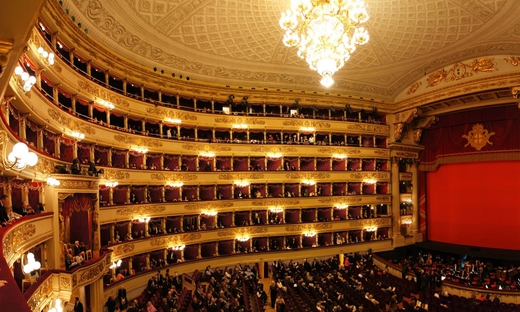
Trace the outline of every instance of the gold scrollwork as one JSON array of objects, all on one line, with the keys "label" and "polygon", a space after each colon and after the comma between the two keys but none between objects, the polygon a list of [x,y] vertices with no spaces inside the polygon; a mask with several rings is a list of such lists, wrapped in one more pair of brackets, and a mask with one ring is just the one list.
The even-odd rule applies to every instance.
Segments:
[{"label": "gold scrollwork", "polygon": [[359,202],[363,201],[361,197],[354,196],[350,196],[348,197],[342,197],[338,199],[330,198],[325,199],[321,199],[317,200],[321,203],[326,204],[347,204],[352,203]]},{"label": "gold scrollwork", "polygon": [[504,62],[509,63],[514,66],[518,66],[520,63],[520,57],[516,56],[510,56],[512,57],[504,58]]},{"label": "gold scrollwork", "polygon": [[166,181],[192,181],[197,180],[197,175],[195,174],[183,173],[152,173],[151,175],[151,179],[155,180]]},{"label": "gold scrollwork", "polygon": [[391,219],[389,218],[379,218],[381,219],[361,220],[356,220],[351,222],[352,227],[366,227],[381,226],[390,225],[391,223]]},{"label": "gold scrollwork", "polygon": [[286,178],[291,179],[326,179],[330,178],[330,174],[326,173],[319,172],[317,173],[288,173],[286,174]]},{"label": "gold scrollwork", "polygon": [[422,82],[415,82],[415,83],[411,85],[407,92],[408,95],[415,93],[417,90],[422,84]]},{"label": "gold scrollwork", "polygon": [[432,87],[437,85],[444,81],[444,82],[448,82],[460,80],[465,78],[470,77],[479,72],[491,72],[499,69],[495,67],[497,64],[493,58],[480,58],[474,60],[467,64],[460,62],[455,64],[447,71],[444,69],[438,70],[428,76],[427,81],[427,87]]},{"label": "gold scrollwork", "polygon": [[98,182],[96,181],[79,181],[61,180],[61,182],[59,188],[62,189],[98,189]]},{"label": "gold scrollwork", "polygon": [[261,179],[265,178],[263,173],[221,173],[223,174],[219,174],[218,179],[221,180],[243,180],[247,179],[248,180]]},{"label": "gold scrollwork", "polygon": [[462,135],[462,138],[468,139],[468,143],[464,147],[470,145],[478,151],[479,151],[488,144],[493,145],[489,140],[491,136],[495,135],[495,132],[490,132],[481,124],[474,124],[472,130],[466,135]]},{"label": "gold scrollwork", "polygon": [[367,124],[351,123],[347,123],[346,128],[348,130],[353,131],[372,132],[384,134],[388,134],[388,126],[378,125]]},{"label": "gold scrollwork", "polygon": [[52,288],[52,278],[47,278],[34,292],[30,298],[27,302],[32,311],[36,311],[40,310],[37,308],[42,308],[44,307],[39,307],[40,304],[44,302],[45,299],[49,297],[52,293],[53,289]]},{"label": "gold scrollwork", "polygon": [[390,177],[390,173],[386,172],[357,172],[355,173],[351,173],[350,176],[351,178],[358,179],[389,179]]},{"label": "gold scrollwork", "polygon": [[146,138],[146,139],[138,137],[126,135],[122,135],[118,134],[114,135],[114,139],[119,142],[120,142],[133,145],[147,147],[163,147],[162,142],[156,139],[154,139]]},{"label": "gold scrollwork", "polygon": [[24,225],[17,226],[14,230],[10,231],[5,235],[3,243],[4,245],[4,256],[5,258],[12,253],[20,249],[23,243],[32,237],[36,232],[36,226],[33,224],[22,224]]},{"label": "gold scrollwork", "polygon": [[120,257],[125,254],[128,253],[132,252],[135,248],[135,245],[132,243],[125,243],[125,244],[118,246],[117,246],[111,250],[113,250],[112,257]]},{"label": "gold scrollwork", "polygon": [[82,282],[93,280],[98,278],[105,270],[105,264],[104,262],[100,262],[93,267],[87,270],[82,272],[78,272],[80,275],[79,281]]},{"label": "gold scrollwork", "polygon": [[257,118],[252,118],[232,117],[219,117],[215,118],[215,123],[234,124],[238,124],[257,125],[264,125],[265,121],[262,120]]},{"label": "gold scrollwork", "polygon": [[79,131],[83,133],[91,135],[95,135],[96,133],[95,129],[91,126],[83,122],[79,122],[52,108],[48,108],[48,113],[50,117],[61,125],[73,130]]},{"label": "gold scrollwork", "polygon": [[197,118],[194,114],[185,112],[176,111],[174,110],[161,107],[148,107],[147,110],[148,113],[152,113],[158,116],[166,117],[171,118],[183,120],[189,120],[193,121],[197,120]]},{"label": "gold scrollwork", "polygon": [[118,179],[116,180],[128,179],[130,178],[130,174],[129,173],[122,170],[117,170],[105,169],[103,175],[104,178],[107,179]]},{"label": "gold scrollwork", "polygon": [[266,200],[268,199],[264,200],[260,200],[254,201],[252,203],[253,206],[279,206],[292,205],[296,205],[300,203],[300,201],[296,199],[272,199]]},{"label": "gold scrollwork", "polygon": [[388,196],[380,196],[376,197],[376,199],[377,201],[381,201],[385,202],[390,200],[390,197]]},{"label": "gold scrollwork", "polygon": [[269,232],[267,227],[251,227],[249,228],[228,229],[226,229],[218,232],[218,236],[221,237],[230,236],[234,236],[248,234],[260,234]]},{"label": "gold scrollwork", "polygon": [[113,94],[102,88],[95,86],[80,79],[78,81],[78,85],[82,91],[85,91],[98,98],[112,103],[118,106],[129,107],[129,103],[124,97]]},{"label": "gold scrollwork", "polygon": [[291,119],[293,120],[288,120],[283,122],[284,127],[285,126],[293,126],[306,127],[325,128],[329,128],[331,127],[330,123],[322,121],[304,120],[299,120]]},{"label": "gold scrollwork", "polygon": [[60,288],[64,290],[70,290],[71,288],[71,281],[69,277],[65,276],[60,276]]},{"label": "gold scrollwork", "polygon": [[298,225],[290,225],[286,227],[286,231],[289,232],[297,232],[308,231],[323,230],[330,229],[334,226],[330,223],[320,223],[316,224]]},{"label": "gold scrollwork", "polygon": [[205,152],[214,151],[212,152],[221,151],[231,151],[231,147],[230,146],[218,145],[200,144],[192,143],[186,143],[181,146],[182,148],[183,149],[191,151],[207,151]]},{"label": "gold scrollwork", "polygon": [[184,243],[192,241],[198,240],[201,238],[201,234],[197,233],[192,233],[190,234],[182,234],[173,235],[165,237],[152,239],[150,241],[150,245],[153,246],[162,246],[166,245],[170,243]]},{"label": "gold scrollwork", "polygon": [[166,207],[162,205],[149,205],[147,206],[139,206],[127,207],[120,209],[119,208],[116,212],[117,215],[129,216],[127,215],[140,215],[155,214],[163,212],[166,210]]},{"label": "gold scrollwork", "polygon": [[361,153],[360,149],[349,148],[333,147],[321,147],[323,148],[318,148],[318,152],[320,153],[329,154],[348,154],[346,155],[355,154],[359,154]]},{"label": "gold scrollwork", "polygon": [[254,152],[276,153],[284,153],[297,152],[297,148],[296,147],[284,146],[279,147],[259,146],[253,146],[255,147],[251,147],[251,151]]},{"label": "gold scrollwork", "polygon": [[190,210],[199,210],[208,209],[225,208],[234,206],[233,202],[215,202],[211,203],[194,203],[186,204],[183,209]]},{"label": "gold scrollwork", "polygon": [[375,154],[379,156],[389,156],[390,152],[389,150],[377,149],[373,151],[374,153]]}]

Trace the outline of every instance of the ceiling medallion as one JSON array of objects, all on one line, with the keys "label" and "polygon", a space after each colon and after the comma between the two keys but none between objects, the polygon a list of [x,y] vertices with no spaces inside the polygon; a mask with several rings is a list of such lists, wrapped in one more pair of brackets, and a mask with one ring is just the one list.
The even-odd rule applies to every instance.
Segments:
[{"label": "ceiling medallion", "polygon": [[322,77],[321,83],[326,87],[331,86],[334,82],[332,75],[341,68],[355,50],[357,45],[362,45],[368,42],[369,38],[367,30],[359,26],[367,21],[369,17],[363,1],[359,0],[291,0],[291,8],[281,14],[280,25],[285,32],[283,40],[284,45],[288,47],[298,47],[298,56],[306,60],[312,70],[317,71]]}]

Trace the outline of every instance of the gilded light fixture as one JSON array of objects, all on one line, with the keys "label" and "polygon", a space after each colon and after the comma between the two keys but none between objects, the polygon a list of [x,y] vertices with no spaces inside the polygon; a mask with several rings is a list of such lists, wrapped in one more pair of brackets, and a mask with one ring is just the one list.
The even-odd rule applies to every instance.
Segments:
[{"label": "gilded light fixture", "polygon": [[359,26],[367,21],[369,17],[363,0],[291,0],[291,8],[281,14],[280,25],[285,32],[283,43],[288,47],[298,47],[298,56],[306,61],[312,70],[317,71],[322,77],[321,83],[326,87],[331,86],[334,82],[332,75],[341,68],[355,50],[357,45],[362,45],[368,42],[369,38],[367,30]]},{"label": "gilded light fixture", "polygon": [[115,269],[121,266],[122,262],[122,260],[120,259],[117,261],[113,261],[111,266],[109,268],[111,269]]},{"label": "gilded light fixture", "polygon": [[168,185],[169,186],[173,188],[179,188],[183,186],[183,182],[181,181],[171,181],[173,182],[169,182]]},{"label": "gilded light fixture", "polygon": [[108,181],[107,181],[103,183],[102,184],[106,187],[113,188],[117,186],[119,184],[117,183],[119,182],[110,180]]},{"label": "gilded light fixture", "polygon": [[148,152],[148,148],[146,147],[140,146],[136,146],[132,148],[133,150],[134,151],[140,154],[146,154]]},{"label": "gilded light fixture", "polygon": [[70,135],[74,140],[79,141],[83,140],[85,138],[85,134],[82,133],[78,131],[72,131]]},{"label": "gilded light fixture", "polygon": [[4,170],[14,170],[21,171],[27,167],[31,167],[35,165],[38,161],[38,156],[34,152],[30,152],[26,144],[21,142],[16,143],[13,147],[12,151],[7,155],[7,143],[9,140],[6,131],[0,131],[0,144],[2,151],[2,158],[0,164]]},{"label": "gilded light fixture", "polygon": [[15,75],[14,77],[19,87],[26,93],[30,91],[32,87],[36,82],[36,77],[32,75],[29,75],[21,66],[17,66],[15,69]]},{"label": "gilded light fixture", "polygon": [[40,262],[36,261],[33,253],[28,253],[27,256],[27,262],[24,266],[23,264],[23,272],[26,274],[28,274],[34,271],[39,270],[41,266]]},{"label": "gilded light fixture", "polygon": [[250,240],[250,236],[247,234],[241,234],[236,237],[236,240],[240,242],[245,242]]},{"label": "gilded light fixture", "polygon": [[300,182],[304,185],[308,186],[312,186],[316,185],[316,182],[314,180],[304,179]]},{"label": "gilded light fixture", "polygon": [[112,103],[103,99],[99,99],[95,102],[101,106],[106,109],[109,110],[111,110],[115,108],[115,105]]},{"label": "gilded light fixture", "polygon": [[171,246],[170,249],[174,251],[180,251],[184,250],[186,246],[183,244],[176,244],[178,245]]},{"label": "gilded light fixture", "polygon": [[60,181],[52,177],[48,177],[46,181],[46,183],[47,185],[52,187],[57,186],[59,186],[61,184]]},{"label": "gilded light fixture", "polygon": [[306,237],[314,237],[318,234],[314,231],[307,231],[302,234]]},{"label": "gilded light fixture", "polygon": [[46,51],[43,47],[39,47],[37,50],[41,59],[47,64],[50,66],[54,65],[54,62],[55,54],[51,52]]},{"label": "gilded light fixture", "polygon": [[149,222],[151,218],[149,217],[141,217],[136,220],[140,223],[149,223]]},{"label": "gilded light fixture", "polygon": [[333,207],[338,210],[343,210],[348,208],[349,206],[350,205],[342,204],[337,204]]},{"label": "gilded light fixture", "polygon": [[234,184],[239,187],[246,187],[250,185],[249,181],[245,180],[238,180],[234,181]]},{"label": "gilded light fixture", "polygon": [[283,207],[277,206],[271,206],[273,207],[269,207],[269,211],[273,213],[280,213],[284,211]]},{"label": "gilded light fixture", "polygon": [[210,216],[215,216],[219,213],[215,210],[211,210],[213,209],[209,210],[205,210],[201,211],[201,215]]}]

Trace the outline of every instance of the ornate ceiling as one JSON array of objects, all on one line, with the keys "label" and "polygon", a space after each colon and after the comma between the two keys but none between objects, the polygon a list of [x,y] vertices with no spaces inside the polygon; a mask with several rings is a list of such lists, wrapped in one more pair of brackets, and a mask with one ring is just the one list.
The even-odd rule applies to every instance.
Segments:
[{"label": "ornate ceiling", "polygon": [[[310,91],[325,91],[319,83],[320,77],[296,56],[296,48],[287,48],[282,43],[283,32],[278,23],[280,16],[290,5],[288,0],[67,0],[62,5],[89,29],[89,36],[117,54],[151,68],[156,67],[167,74],[176,73],[195,79],[227,85],[249,87],[271,87]],[[517,54],[520,49],[520,7],[517,0],[366,0],[370,16],[367,26],[370,36],[370,43],[359,48],[343,68],[334,76],[336,83],[329,89],[333,92],[390,101],[418,79],[438,69],[456,62],[478,57],[501,54]]]}]

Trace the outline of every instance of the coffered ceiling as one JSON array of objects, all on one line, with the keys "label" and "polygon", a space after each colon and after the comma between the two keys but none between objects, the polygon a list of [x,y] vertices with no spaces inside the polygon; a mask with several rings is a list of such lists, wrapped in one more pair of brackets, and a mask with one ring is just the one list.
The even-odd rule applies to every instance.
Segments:
[{"label": "coffered ceiling", "polygon": [[[310,91],[324,91],[318,74],[310,70],[305,62],[297,57],[295,48],[287,48],[282,43],[283,32],[278,23],[281,13],[290,7],[290,0],[65,0],[62,5],[89,29],[89,36],[114,52],[151,68],[156,67],[169,75],[173,73],[189,76],[191,79],[235,86],[252,87],[270,87]],[[370,36],[370,43],[357,49],[344,68],[334,75],[336,82],[328,92],[356,95],[391,102],[397,95],[426,74],[460,61],[492,55],[518,55],[520,48],[520,6],[517,0],[366,0],[370,17],[367,26]]]}]

